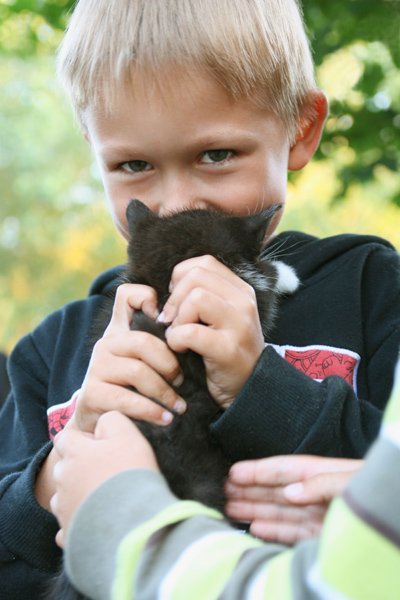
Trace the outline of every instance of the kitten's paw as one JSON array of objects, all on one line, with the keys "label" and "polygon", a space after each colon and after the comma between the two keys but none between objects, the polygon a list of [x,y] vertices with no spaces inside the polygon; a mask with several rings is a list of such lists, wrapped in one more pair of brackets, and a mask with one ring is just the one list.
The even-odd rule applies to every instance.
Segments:
[{"label": "kitten's paw", "polygon": [[277,268],[278,273],[278,277],[276,287],[276,291],[280,294],[292,294],[299,288],[300,282],[295,271],[292,267],[281,261],[271,261],[273,265]]}]

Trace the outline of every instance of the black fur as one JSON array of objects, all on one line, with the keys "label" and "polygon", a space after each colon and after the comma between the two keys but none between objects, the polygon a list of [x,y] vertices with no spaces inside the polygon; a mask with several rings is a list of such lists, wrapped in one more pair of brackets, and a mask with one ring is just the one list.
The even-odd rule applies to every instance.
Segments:
[{"label": "black fur", "polygon": [[[255,289],[260,318],[265,334],[271,326],[278,296],[276,289],[278,277],[277,268],[262,255],[266,232],[272,218],[281,206],[273,206],[257,214],[245,216],[235,216],[204,210],[187,210],[162,218],[155,215],[143,204],[137,200],[132,200],[127,209],[127,217],[131,236],[128,249],[128,262],[120,283],[148,284],[157,291],[160,311],[169,296],[168,288],[175,265],[189,258],[205,255],[212,255],[248,282]],[[134,421],[152,445],[161,469],[173,492],[181,499],[194,499],[223,512],[225,499],[223,486],[232,462],[210,438],[208,425],[221,413],[207,389],[203,360],[199,355],[191,351],[185,354],[177,355],[184,375],[184,381],[177,391],[187,401],[187,411],[182,415],[175,415],[171,425],[161,427],[141,421]],[[153,321],[140,311],[135,311],[130,329],[147,331],[164,340],[165,325]],[[73,589],[63,572],[53,588],[50,600],[81,600],[85,598]],[[95,329],[94,340],[101,338],[110,319],[114,300],[115,292],[107,299]]]}]

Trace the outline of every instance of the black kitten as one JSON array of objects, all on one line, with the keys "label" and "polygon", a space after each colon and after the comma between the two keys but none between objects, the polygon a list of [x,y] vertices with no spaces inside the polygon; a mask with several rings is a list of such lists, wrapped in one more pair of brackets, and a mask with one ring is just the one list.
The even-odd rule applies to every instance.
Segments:
[{"label": "black kitten", "polygon": [[[174,266],[187,259],[208,254],[214,256],[254,288],[263,332],[267,335],[273,323],[279,295],[296,291],[298,280],[292,269],[280,262],[268,260],[268,254],[263,248],[267,229],[273,217],[280,207],[275,205],[257,214],[245,216],[235,216],[204,210],[187,210],[162,218],[157,216],[138,200],[132,200],[127,209],[127,218],[130,230],[127,265],[119,283],[135,283],[149,285],[157,291],[160,312],[169,295],[168,288]],[[177,355],[185,379],[177,391],[187,402],[187,411],[182,415],[176,414],[170,425],[161,427],[142,421],[134,421],[152,445],[162,472],[166,478],[173,493],[179,498],[196,500],[223,512],[225,503],[224,486],[232,461],[210,437],[209,425],[220,413],[207,388],[203,359],[191,350],[185,354]],[[141,311],[135,311],[130,329],[146,331],[164,340],[166,325],[153,321]],[[52,595],[53,600],[79,600],[85,598],[72,588],[64,573],[58,579]],[[94,339],[100,339],[110,320],[116,291],[106,301],[95,328]]]}]

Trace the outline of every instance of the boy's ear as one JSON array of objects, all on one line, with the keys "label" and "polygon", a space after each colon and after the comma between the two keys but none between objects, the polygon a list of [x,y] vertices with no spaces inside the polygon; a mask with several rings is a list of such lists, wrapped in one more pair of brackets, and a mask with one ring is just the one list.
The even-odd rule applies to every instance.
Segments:
[{"label": "boy's ear", "polygon": [[310,95],[306,111],[310,114],[300,118],[298,130],[295,141],[289,152],[288,170],[295,171],[302,169],[311,159],[318,147],[321,137],[324,125],[328,112],[328,102],[325,94],[322,90],[316,89]]}]

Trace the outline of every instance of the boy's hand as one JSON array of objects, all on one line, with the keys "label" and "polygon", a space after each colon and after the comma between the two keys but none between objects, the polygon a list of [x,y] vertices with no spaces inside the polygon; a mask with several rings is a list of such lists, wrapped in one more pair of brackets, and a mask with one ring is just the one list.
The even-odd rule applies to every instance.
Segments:
[{"label": "boy's hand", "polygon": [[166,333],[168,345],[176,352],[184,352],[190,349],[200,354],[204,358],[208,388],[214,400],[221,408],[226,409],[230,406],[252,372],[264,348],[264,340],[258,313],[256,298],[253,288],[236,275],[231,270],[211,256],[203,256],[184,261],[175,267],[171,280],[171,295],[164,307],[163,321],[173,323]]},{"label": "boy's hand", "polygon": [[58,520],[61,528],[56,537],[57,544],[63,548],[71,521],[78,508],[89,494],[101,484],[118,473],[133,468],[144,468],[160,471],[152,447],[131,420],[116,411],[111,411],[101,416],[98,420],[93,434],[86,433],[69,429],[64,429],[54,438],[54,447],[59,459],[53,471],[53,476],[56,488],[56,492],[50,502],[51,510]]},{"label": "boy's hand", "polygon": [[340,459],[301,455],[293,456],[289,455],[236,463],[231,469],[226,491],[228,500],[226,510],[228,516],[239,521],[251,522],[250,532],[260,538],[285,544],[290,544],[319,535],[327,509],[331,500],[342,493],[348,482],[364,464],[363,460]]},{"label": "boy's hand", "polygon": [[[116,410],[128,416],[162,425],[168,424],[174,415],[148,398],[159,400],[164,406],[183,413],[186,406],[184,402],[170,386],[168,382],[178,385],[182,378],[178,360],[163,341],[148,333],[130,330],[130,323],[135,309],[140,309],[153,319],[157,317],[157,302],[155,290],[147,286],[127,284],[118,287],[111,321],[102,338],[95,344],[89,366],[77,402],[75,412],[67,427],[93,433],[98,418],[107,411]],[[129,390],[126,386],[134,386],[138,392]]]}]

